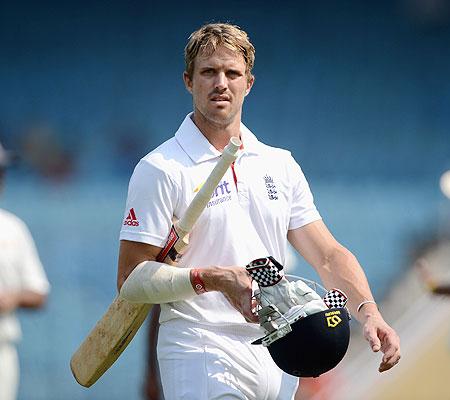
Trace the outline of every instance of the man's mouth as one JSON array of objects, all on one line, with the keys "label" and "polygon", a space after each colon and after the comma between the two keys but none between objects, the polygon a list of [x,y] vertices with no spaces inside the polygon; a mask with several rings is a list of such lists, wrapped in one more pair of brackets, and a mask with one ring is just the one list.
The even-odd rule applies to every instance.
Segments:
[{"label": "man's mouth", "polygon": [[229,102],[230,100],[231,99],[227,96],[213,96],[211,99],[211,101],[218,102],[225,102],[225,101]]}]

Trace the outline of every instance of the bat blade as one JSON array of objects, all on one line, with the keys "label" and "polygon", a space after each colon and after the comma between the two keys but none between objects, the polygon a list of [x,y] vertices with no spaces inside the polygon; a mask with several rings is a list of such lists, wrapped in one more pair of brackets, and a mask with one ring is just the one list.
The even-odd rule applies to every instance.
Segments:
[{"label": "bat blade", "polygon": [[124,350],[135,335],[145,319],[152,306],[151,304],[137,304],[131,303],[117,296],[104,315],[97,323],[81,345],[71,358],[70,365],[73,374],[78,383],[83,386],[89,387],[97,381],[110,367],[117,359]]},{"label": "bat blade", "polygon": [[[152,306],[151,304],[145,304],[131,303],[117,296],[113,302],[72,356],[70,363],[71,370],[77,382],[82,386],[89,387],[95,383],[111,366],[125,349],[135,335],[145,319]],[[203,185],[192,201],[185,213],[173,228],[165,246],[158,257],[158,261],[163,261],[173,265],[187,245],[187,236],[207,204],[217,186],[229,167],[236,158],[236,154],[241,144],[238,138],[231,138],[221,157]]]}]

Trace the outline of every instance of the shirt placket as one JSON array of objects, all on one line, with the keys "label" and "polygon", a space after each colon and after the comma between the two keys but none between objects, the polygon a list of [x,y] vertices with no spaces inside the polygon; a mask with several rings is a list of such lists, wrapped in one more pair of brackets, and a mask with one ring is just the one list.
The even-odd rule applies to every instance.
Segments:
[{"label": "shirt placket", "polygon": [[232,164],[232,172],[237,193],[239,203],[244,210],[248,210],[249,204],[249,192],[248,183],[246,178],[247,174],[246,174],[244,165],[245,161],[245,154],[241,154],[236,161]]}]

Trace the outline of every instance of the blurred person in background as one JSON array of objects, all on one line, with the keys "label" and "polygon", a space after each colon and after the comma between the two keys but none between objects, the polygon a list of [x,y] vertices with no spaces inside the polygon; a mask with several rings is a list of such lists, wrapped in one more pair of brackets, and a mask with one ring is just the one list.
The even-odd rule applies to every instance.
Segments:
[{"label": "blurred person in background", "polygon": [[433,276],[427,261],[425,258],[420,258],[415,262],[415,266],[423,283],[424,283],[426,287],[432,294],[439,295],[443,295],[450,296],[450,282],[440,282]]},{"label": "blurred person in background", "polygon": [[33,172],[51,183],[59,184],[68,182],[74,175],[76,168],[76,161],[73,146],[69,146],[63,142],[63,138],[67,135],[56,127],[49,121],[37,119],[27,122],[21,133],[20,146],[21,159],[24,165],[30,168]]},{"label": "blurred person in background", "polygon": [[[44,305],[49,291],[49,283],[39,257],[32,237],[25,223],[15,215],[0,208],[0,400],[12,400],[16,399],[19,381],[19,365],[16,344],[22,335],[18,319],[15,315],[15,310],[22,308],[38,309]],[[11,161],[11,154],[5,150],[0,142],[0,194],[3,188],[5,172]]]}]

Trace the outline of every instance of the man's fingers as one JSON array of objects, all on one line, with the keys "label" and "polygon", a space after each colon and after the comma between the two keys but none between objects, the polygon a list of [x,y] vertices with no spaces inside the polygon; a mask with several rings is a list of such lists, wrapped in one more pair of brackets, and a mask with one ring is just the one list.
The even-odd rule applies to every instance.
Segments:
[{"label": "man's fingers", "polygon": [[383,372],[388,370],[390,369],[398,363],[401,357],[400,354],[396,354],[388,359],[383,358],[382,362],[380,364],[379,368],[379,372]]},{"label": "man's fingers", "polygon": [[373,352],[378,352],[381,348],[381,344],[380,340],[377,335],[377,331],[374,329],[370,328],[366,329],[366,330],[364,335],[370,346]]},{"label": "man's fingers", "polygon": [[225,294],[224,294],[227,299],[234,308],[242,314],[247,322],[251,322],[256,323],[259,321],[257,314],[253,313],[252,310],[252,304],[251,297],[244,296],[244,298],[241,298],[237,300],[232,299],[231,297]]},{"label": "man's fingers", "polygon": [[377,339],[373,339],[375,340],[371,340],[370,343],[371,347],[373,352],[377,352],[379,351],[381,347],[380,345],[380,341]]},{"label": "man's fingers", "polygon": [[381,362],[378,369],[380,373],[390,369],[398,363],[401,357],[400,352],[400,339],[394,330],[386,324],[380,315],[377,317],[376,315],[367,319],[364,325],[363,331],[365,339],[368,341],[373,352],[377,352],[381,350],[383,354]]},{"label": "man's fingers", "polygon": [[239,310],[246,320],[248,322],[258,322],[258,317],[254,314],[252,310],[253,308],[253,302],[252,291],[251,287],[246,290],[244,294],[238,298],[239,304]]},{"label": "man's fingers", "polygon": [[247,322],[258,322],[258,317],[252,310],[252,303],[251,299],[244,299],[241,305],[241,312],[243,315]]},{"label": "man's fingers", "polygon": [[252,315],[244,316],[246,321],[249,322],[253,323],[257,323],[259,321],[258,317],[252,314],[250,314]]},{"label": "man's fingers", "polygon": [[401,357],[399,350],[400,349],[392,349],[390,352],[385,354],[382,359],[381,365],[392,366],[398,363]]},{"label": "man's fingers", "polygon": [[390,336],[386,337],[384,341],[382,346],[382,350],[384,354],[379,368],[379,372],[383,372],[391,368],[398,363],[401,357],[400,352],[399,338],[396,335],[394,336]]}]

